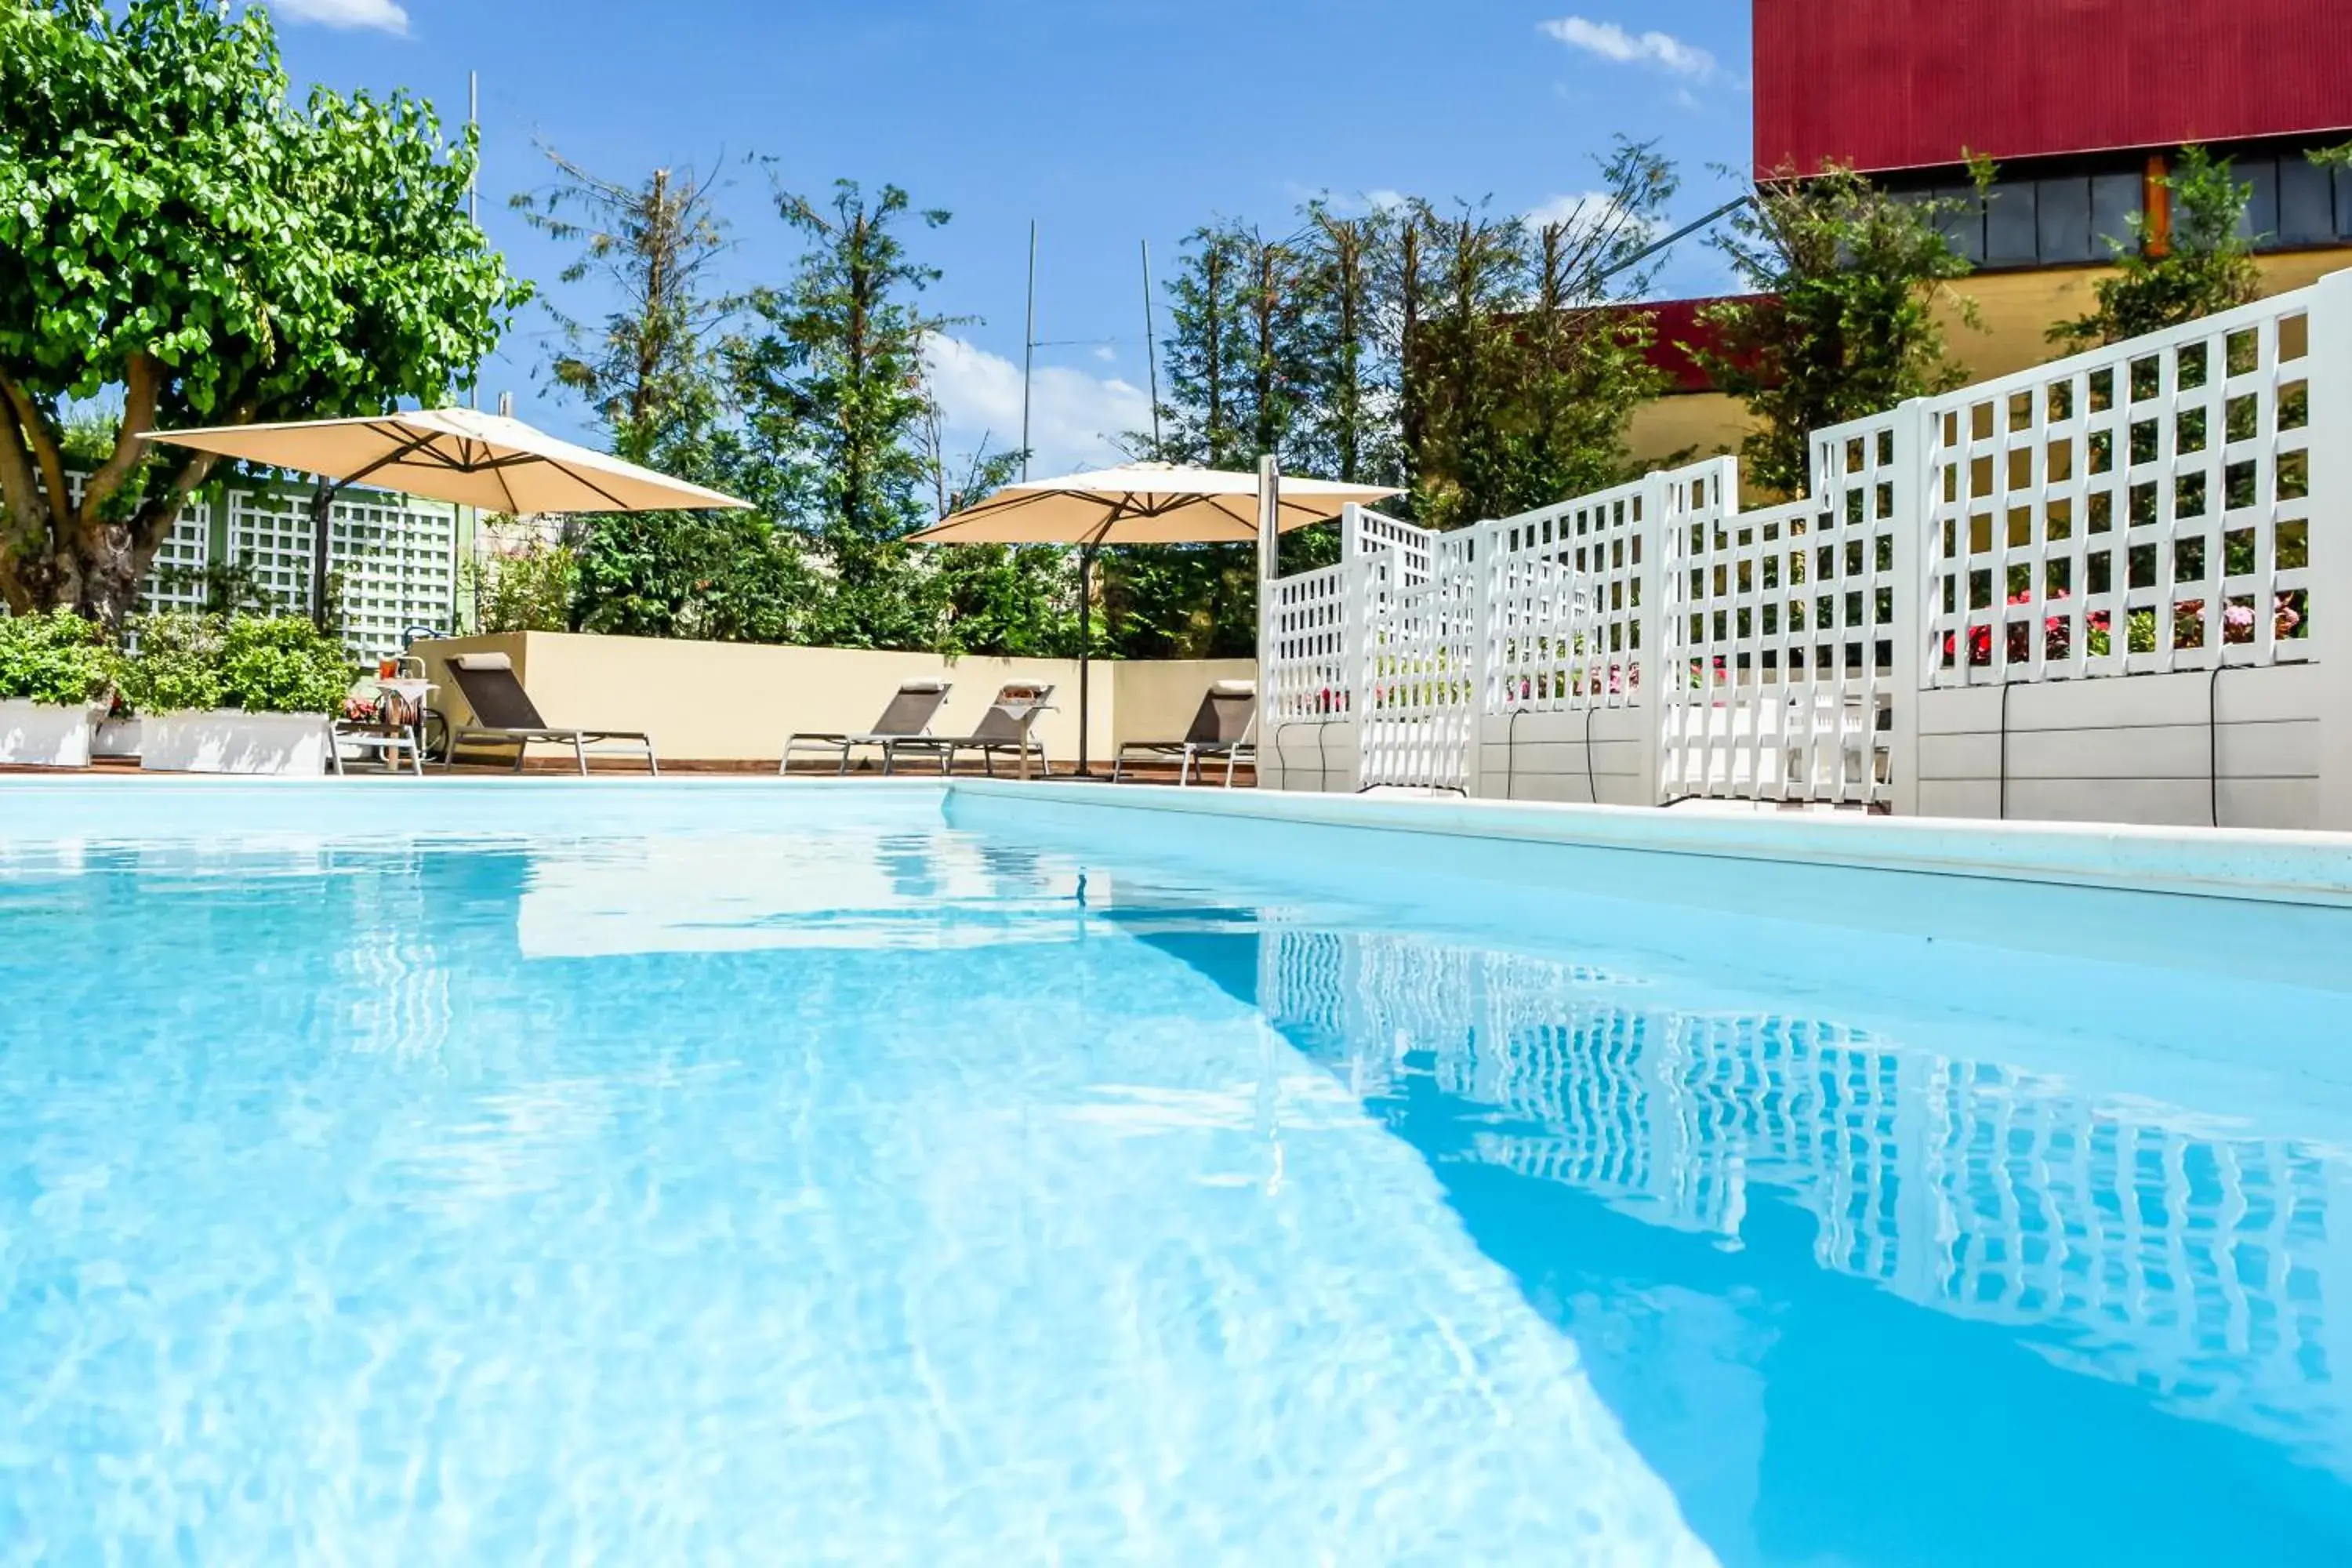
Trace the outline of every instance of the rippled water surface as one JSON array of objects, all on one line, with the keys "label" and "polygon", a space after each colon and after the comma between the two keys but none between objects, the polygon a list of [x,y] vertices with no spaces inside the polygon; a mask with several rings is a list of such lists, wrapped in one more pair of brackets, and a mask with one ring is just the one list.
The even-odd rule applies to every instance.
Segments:
[{"label": "rippled water surface", "polygon": [[1429,846],[887,790],[701,786],[161,791],[125,785],[23,791],[0,831],[0,1563],[2131,1563],[2352,1562],[2352,1032],[2343,915],[1555,853],[1477,856]]}]

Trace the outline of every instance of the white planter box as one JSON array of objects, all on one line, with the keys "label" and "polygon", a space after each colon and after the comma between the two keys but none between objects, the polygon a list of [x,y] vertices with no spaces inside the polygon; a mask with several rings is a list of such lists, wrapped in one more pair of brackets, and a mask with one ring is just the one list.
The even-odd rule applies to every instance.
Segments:
[{"label": "white planter box", "polygon": [[94,712],[89,705],[47,706],[23,700],[0,700],[0,764],[79,768],[89,765]]},{"label": "white planter box", "polygon": [[211,773],[319,775],[326,771],[331,745],[331,721],[325,715],[248,713],[232,710],[149,715],[143,721],[140,752],[142,770]]}]

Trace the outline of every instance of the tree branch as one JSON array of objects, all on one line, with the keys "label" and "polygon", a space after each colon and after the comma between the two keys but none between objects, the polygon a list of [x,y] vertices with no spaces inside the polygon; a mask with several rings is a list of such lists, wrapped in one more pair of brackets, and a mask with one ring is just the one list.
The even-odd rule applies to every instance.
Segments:
[{"label": "tree branch", "polygon": [[37,509],[39,487],[11,403],[0,415],[0,496],[6,498],[8,514],[19,537],[38,532],[39,514]]},{"label": "tree branch", "polygon": [[87,480],[77,523],[85,537],[100,522],[103,508],[135,470],[145,455],[145,435],[153,426],[162,383],[161,371],[153,360],[142,352],[130,355],[126,369],[125,404],[113,453]]},{"label": "tree branch", "polygon": [[15,422],[37,465],[47,493],[47,509],[52,519],[67,515],[68,491],[59,447],[47,429],[37,405],[5,371],[0,371],[0,396],[5,396],[15,412]]}]

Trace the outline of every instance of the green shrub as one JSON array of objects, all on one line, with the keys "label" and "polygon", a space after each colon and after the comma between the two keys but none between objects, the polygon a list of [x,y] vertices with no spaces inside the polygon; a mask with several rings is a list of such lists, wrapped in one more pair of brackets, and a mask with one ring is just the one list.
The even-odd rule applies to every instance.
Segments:
[{"label": "green shrub", "polygon": [[152,714],[226,709],[251,712],[332,713],[339,711],[355,674],[341,642],[318,632],[308,620],[291,617],[224,616],[180,613],[144,616],[132,624],[138,649],[122,684],[126,699],[137,711]]},{"label": "green shrub", "polygon": [[119,679],[121,661],[100,625],[68,609],[58,609],[43,614],[0,617],[0,700],[24,700],[52,706],[76,706],[101,699]]},{"label": "green shrub", "polygon": [[224,624],[219,616],[173,612],[138,617],[130,626],[137,652],[129,661],[122,685],[123,698],[137,713],[154,714],[214,710],[226,705],[221,667]]},{"label": "green shrub", "polygon": [[341,641],[318,632],[309,621],[291,617],[264,618],[239,617],[228,621],[222,642],[221,674],[226,705],[249,712],[331,714],[339,711],[354,680],[354,668]]}]

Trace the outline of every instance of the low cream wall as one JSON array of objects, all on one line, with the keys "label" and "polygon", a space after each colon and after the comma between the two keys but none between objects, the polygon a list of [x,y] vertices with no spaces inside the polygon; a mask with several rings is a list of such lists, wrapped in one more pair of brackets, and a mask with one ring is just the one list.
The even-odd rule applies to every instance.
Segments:
[{"label": "low cream wall", "polygon": [[[970,731],[1003,683],[1052,683],[1054,708],[1036,729],[1056,769],[1076,761],[1078,729],[1078,668],[1075,660],[963,658],[950,661],[936,655],[547,633],[520,633],[434,640],[415,646],[441,689],[437,701],[456,716],[467,712],[445,668],[447,656],[464,652],[503,651],[550,725],[646,731],[664,763],[774,763],[793,731],[857,732],[870,728],[899,684],[908,679],[941,679],[953,688],[933,730],[941,735]],[[1171,739],[1183,734],[1208,684],[1220,679],[1254,679],[1253,660],[1131,663],[1095,661],[1088,726],[1090,756],[1107,766],[1118,742],[1132,739]]]}]

